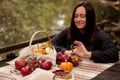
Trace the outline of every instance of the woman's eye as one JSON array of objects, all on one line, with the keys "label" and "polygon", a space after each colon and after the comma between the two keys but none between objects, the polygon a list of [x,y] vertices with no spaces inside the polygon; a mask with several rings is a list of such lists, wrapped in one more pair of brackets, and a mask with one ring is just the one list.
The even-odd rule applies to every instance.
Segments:
[{"label": "woman's eye", "polygon": [[77,18],[78,16],[79,15],[75,14],[74,17]]},{"label": "woman's eye", "polygon": [[82,18],[85,18],[87,16],[83,14],[80,14],[81,19]]},{"label": "woman's eye", "polygon": [[74,18],[75,18],[79,17],[84,18],[87,16],[84,14],[78,14],[80,15],[76,14],[75,13]]}]

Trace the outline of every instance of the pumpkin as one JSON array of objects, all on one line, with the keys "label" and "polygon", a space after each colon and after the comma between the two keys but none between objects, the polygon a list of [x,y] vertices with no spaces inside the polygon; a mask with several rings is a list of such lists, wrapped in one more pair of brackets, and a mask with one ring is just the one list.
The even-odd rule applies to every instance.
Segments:
[{"label": "pumpkin", "polygon": [[73,64],[70,62],[62,62],[59,67],[61,70],[64,70],[69,72],[72,71],[73,67]]},{"label": "pumpkin", "polygon": [[35,53],[38,53],[39,50],[37,49],[33,49],[34,54]]},{"label": "pumpkin", "polygon": [[45,49],[41,48],[41,50],[40,48],[38,52],[42,54],[46,54],[46,53]]},{"label": "pumpkin", "polygon": [[45,49],[41,48],[42,49],[34,49],[33,52],[42,54],[46,54],[46,53]]}]

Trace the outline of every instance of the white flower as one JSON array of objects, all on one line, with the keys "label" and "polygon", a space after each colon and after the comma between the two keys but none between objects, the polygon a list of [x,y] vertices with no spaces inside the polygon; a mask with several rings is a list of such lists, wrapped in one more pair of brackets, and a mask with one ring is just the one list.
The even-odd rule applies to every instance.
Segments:
[{"label": "white flower", "polygon": [[45,49],[47,54],[49,54],[54,53],[53,49],[50,47],[46,47],[46,49]]}]

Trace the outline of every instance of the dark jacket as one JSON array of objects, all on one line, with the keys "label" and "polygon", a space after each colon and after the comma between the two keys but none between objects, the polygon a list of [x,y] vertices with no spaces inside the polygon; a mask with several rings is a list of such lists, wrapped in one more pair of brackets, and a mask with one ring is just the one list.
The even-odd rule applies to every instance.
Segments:
[{"label": "dark jacket", "polygon": [[[82,42],[86,48],[87,50],[92,52],[91,60],[93,60],[95,62],[102,63],[106,63],[115,62],[119,60],[118,50],[117,49],[114,45],[110,38],[105,32],[101,30],[97,30],[96,33],[95,38],[93,43],[89,45],[87,43],[86,45],[84,41],[81,41],[81,39],[76,39]],[[69,28],[66,28],[63,30],[58,34],[54,37],[52,39],[52,43],[55,47],[56,51],[59,52],[59,51],[64,52],[65,50],[69,50],[71,49],[70,46],[71,45],[70,41],[67,36]]]}]

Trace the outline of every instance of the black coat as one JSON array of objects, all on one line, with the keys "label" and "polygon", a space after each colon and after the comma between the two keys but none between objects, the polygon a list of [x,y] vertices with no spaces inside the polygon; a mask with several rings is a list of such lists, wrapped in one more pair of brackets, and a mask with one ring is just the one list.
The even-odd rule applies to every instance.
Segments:
[{"label": "black coat", "polygon": [[[91,45],[84,44],[86,43],[83,41],[82,41],[87,50],[92,52],[92,55],[90,59],[94,61],[94,62],[105,63],[115,62],[119,60],[118,50],[117,49],[114,45],[110,38],[105,32],[101,30],[97,30],[94,41]],[[64,50],[68,50],[72,49],[70,47],[71,44],[70,41],[67,36],[68,34],[68,32],[69,28],[66,28],[63,30],[54,37],[52,39],[52,43],[54,46],[57,52],[61,51],[62,52],[66,51]],[[79,41],[81,40],[79,39],[78,39]]]}]

